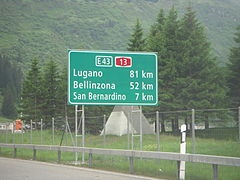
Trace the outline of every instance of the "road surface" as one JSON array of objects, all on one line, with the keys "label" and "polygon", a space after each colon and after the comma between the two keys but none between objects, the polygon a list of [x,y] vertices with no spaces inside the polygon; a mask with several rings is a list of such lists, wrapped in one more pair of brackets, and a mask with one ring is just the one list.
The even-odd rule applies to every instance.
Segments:
[{"label": "road surface", "polygon": [[17,159],[6,158],[0,157],[0,180],[157,180],[152,178],[137,176],[111,172],[86,168],[76,167],[64,165],[54,164],[36,161],[23,160]]}]

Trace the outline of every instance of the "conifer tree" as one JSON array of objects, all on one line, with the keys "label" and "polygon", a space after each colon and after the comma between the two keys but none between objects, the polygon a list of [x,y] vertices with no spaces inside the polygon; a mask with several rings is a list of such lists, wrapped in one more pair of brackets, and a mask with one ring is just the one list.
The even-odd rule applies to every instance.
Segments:
[{"label": "conifer tree", "polygon": [[58,96],[59,80],[59,76],[56,62],[55,62],[52,60],[51,60],[47,62],[44,68],[43,79],[43,100],[44,100],[43,104],[43,108],[42,108],[45,121],[49,121],[51,118],[56,116],[57,112]]},{"label": "conifer tree", "polygon": [[169,12],[167,18],[166,16],[165,22],[163,26],[162,44],[161,49],[159,55],[160,55],[159,62],[159,77],[160,81],[159,82],[159,86],[161,87],[159,91],[160,95],[160,104],[162,104],[162,110],[173,110],[178,109],[177,105],[175,101],[176,91],[175,87],[174,87],[177,76],[177,62],[179,58],[178,50],[179,48],[179,42],[178,38],[179,26],[178,14],[175,8],[173,7],[172,7]]},{"label": "conifer tree", "polygon": [[225,99],[226,92],[225,89],[224,80],[216,63],[216,59],[212,57],[211,52],[210,44],[207,39],[203,26],[199,23],[194,12],[191,7],[188,7],[184,16],[181,23],[179,37],[181,43],[179,51],[180,56],[177,66],[178,77],[176,83],[176,88],[178,91],[176,94],[177,103],[181,104],[182,108],[186,109],[195,108],[211,108],[219,106],[222,106]]},{"label": "conifer tree", "polygon": [[144,51],[145,49],[145,40],[143,36],[143,30],[140,22],[138,18],[135,26],[133,30],[133,34],[132,34],[130,39],[129,40],[128,46],[127,50],[132,51]]},{"label": "conifer tree", "polygon": [[231,100],[231,102],[232,106],[237,107],[239,107],[240,105],[240,24],[237,28],[237,33],[236,31],[235,36],[234,41],[235,39],[236,46],[231,48],[231,52],[229,57],[229,61],[228,68],[229,69],[228,82],[229,91],[228,93]]},{"label": "conifer tree", "polygon": [[39,61],[39,60],[35,58],[31,61],[30,70],[27,72],[25,80],[23,82],[22,92],[21,96],[21,100],[20,104],[23,115],[23,119],[28,120],[26,121],[34,120],[38,120],[43,117],[42,116],[41,112],[42,104],[42,78],[40,70]]},{"label": "conifer tree", "polygon": [[5,88],[3,96],[2,111],[2,115],[8,118],[14,119],[15,117],[16,119],[17,113],[15,105],[15,95],[13,89],[14,89],[12,86],[12,89],[9,85]]},{"label": "conifer tree", "polygon": [[148,40],[148,50],[153,51],[158,51],[158,63],[159,75],[158,79],[159,83],[159,100],[161,105],[160,107],[162,111],[171,110],[175,109],[174,98],[174,94],[175,90],[173,84],[176,78],[176,64],[178,56],[178,38],[179,24],[178,15],[176,10],[173,6],[166,17],[164,15],[163,10],[160,10],[156,23],[152,26]]},{"label": "conifer tree", "polygon": [[160,11],[157,17],[156,23],[155,23],[151,26],[150,33],[147,40],[147,50],[155,52],[160,52],[161,50],[162,45],[163,41],[163,28],[165,21],[164,10],[162,9],[160,9]]}]

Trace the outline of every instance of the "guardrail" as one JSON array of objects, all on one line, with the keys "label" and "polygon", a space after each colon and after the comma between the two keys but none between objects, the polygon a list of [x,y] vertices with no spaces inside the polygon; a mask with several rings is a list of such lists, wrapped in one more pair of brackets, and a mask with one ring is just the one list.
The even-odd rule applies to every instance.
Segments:
[{"label": "guardrail", "polygon": [[[13,157],[17,157],[17,149],[33,149],[33,160],[36,160],[37,150],[49,150],[58,152],[58,162],[62,161],[61,160],[61,152],[87,153],[89,154],[88,165],[90,168],[92,165],[92,154],[107,155],[123,156],[129,158],[130,168],[130,173],[134,173],[134,158],[142,158],[155,159],[170,160],[177,161],[178,170],[179,172],[179,165],[180,161],[190,162],[197,163],[203,163],[212,164],[213,168],[213,179],[218,180],[218,165],[235,166],[240,166],[240,158],[235,157],[215,156],[210,155],[190,154],[185,154],[165,152],[143,151],[124,150],[116,149],[107,149],[91,148],[87,148],[68,146],[41,145],[23,144],[6,144],[0,143],[0,148],[13,148]],[[179,173],[177,171],[177,176]]]}]

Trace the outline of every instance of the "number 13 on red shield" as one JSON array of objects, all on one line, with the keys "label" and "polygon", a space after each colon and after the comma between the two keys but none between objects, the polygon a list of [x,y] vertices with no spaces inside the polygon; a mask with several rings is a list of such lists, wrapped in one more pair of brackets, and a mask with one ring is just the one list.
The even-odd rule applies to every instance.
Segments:
[{"label": "number 13 on red shield", "polygon": [[130,57],[115,57],[115,66],[118,67],[131,67],[132,65],[132,58]]}]

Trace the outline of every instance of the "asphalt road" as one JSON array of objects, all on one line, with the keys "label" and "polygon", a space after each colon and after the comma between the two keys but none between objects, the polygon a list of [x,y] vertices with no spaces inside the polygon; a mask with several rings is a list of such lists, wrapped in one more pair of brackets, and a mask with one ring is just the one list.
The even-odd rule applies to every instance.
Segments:
[{"label": "asphalt road", "polygon": [[0,157],[0,180],[157,180],[153,178],[137,176],[130,175],[99,170],[95,170],[93,169],[76,167],[64,165],[54,164],[42,162],[16,159],[6,158]]}]

